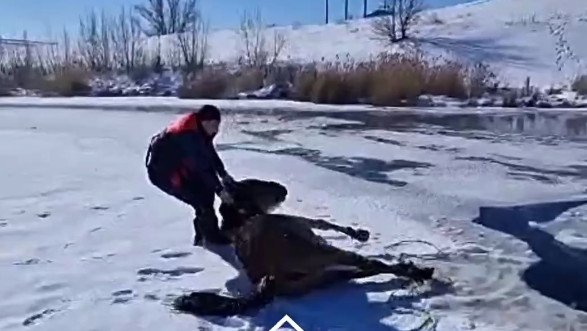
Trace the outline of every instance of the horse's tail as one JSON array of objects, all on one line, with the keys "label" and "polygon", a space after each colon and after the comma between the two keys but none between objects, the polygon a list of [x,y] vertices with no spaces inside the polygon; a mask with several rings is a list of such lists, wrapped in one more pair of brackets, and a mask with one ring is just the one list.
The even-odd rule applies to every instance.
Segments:
[{"label": "horse's tail", "polygon": [[255,292],[252,296],[235,298],[207,292],[193,292],[179,296],[172,303],[173,308],[178,312],[187,313],[199,316],[218,316],[227,317],[246,313],[251,310],[262,308],[270,303],[273,299],[273,295],[269,295],[264,291],[259,292]]}]

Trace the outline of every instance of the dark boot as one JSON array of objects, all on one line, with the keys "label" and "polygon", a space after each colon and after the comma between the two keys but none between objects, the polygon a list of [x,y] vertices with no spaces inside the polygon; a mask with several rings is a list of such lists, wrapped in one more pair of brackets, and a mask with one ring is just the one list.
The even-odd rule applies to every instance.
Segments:
[{"label": "dark boot", "polygon": [[223,234],[219,229],[218,220],[213,210],[198,210],[196,214],[196,219],[194,219],[194,228],[196,232],[194,240],[194,245],[201,246],[203,240],[209,243],[217,245],[227,245],[231,244],[230,239]]},{"label": "dark boot", "polygon": [[203,246],[203,237],[201,228],[199,225],[199,221],[197,216],[196,216],[193,221],[194,231],[194,238],[193,245],[196,246]]}]

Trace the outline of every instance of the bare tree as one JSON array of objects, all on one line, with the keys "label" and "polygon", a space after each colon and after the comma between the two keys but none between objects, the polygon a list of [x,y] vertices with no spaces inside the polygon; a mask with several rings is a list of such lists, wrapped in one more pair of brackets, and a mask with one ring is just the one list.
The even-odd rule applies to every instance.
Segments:
[{"label": "bare tree", "polygon": [[63,44],[63,57],[64,63],[66,66],[72,63],[73,59],[71,45],[71,39],[67,30],[64,27],[63,32],[63,37],[62,35]]},{"label": "bare tree", "polygon": [[207,55],[208,46],[207,42],[208,32],[208,24],[204,22],[198,8],[196,8],[195,15],[192,16],[192,21],[188,22],[186,31],[176,34],[177,42],[184,71],[187,74],[192,74],[203,68],[205,59]]},{"label": "bare tree", "polygon": [[196,22],[199,15],[198,4],[198,0],[148,0],[148,4],[138,5],[134,6],[138,16],[142,18],[145,24],[143,31],[150,36],[161,36],[165,35],[185,32]]},{"label": "bare tree", "polygon": [[283,34],[274,29],[271,43],[267,43],[266,30],[260,10],[256,9],[253,13],[245,12],[241,18],[239,33],[243,46],[243,59],[246,65],[253,67],[263,67],[267,65],[271,66],[275,64],[286,43],[286,39]]},{"label": "bare tree", "polygon": [[[39,62],[46,67],[46,74],[53,74],[69,64],[71,60],[70,47],[70,41],[69,36],[66,30],[64,28],[62,39],[62,44],[51,44],[43,48],[43,52],[39,52]],[[52,40],[53,39],[51,34],[50,36]]]},{"label": "bare tree", "polygon": [[409,38],[409,31],[415,24],[419,15],[424,8],[423,0],[391,0],[391,4],[387,4],[385,8],[390,14],[375,19],[372,24],[372,32],[381,40],[389,44],[394,44]]},{"label": "bare tree", "polygon": [[132,9],[127,11],[123,6],[118,16],[114,21],[112,25],[111,36],[112,43],[114,48],[113,55],[116,66],[128,73],[145,63],[146,54],[145,54],[139,20],[134,14]]},{"label": "bare tree", "polygon": [[79,27],[79,35],[78,46],[82,59],[89,68],[95,71],[106,71],[110,69],[112,64],[111,35],[111,21],[103,10],[99,18],[95,11],[92,10],[86,17],[80,18]]}]

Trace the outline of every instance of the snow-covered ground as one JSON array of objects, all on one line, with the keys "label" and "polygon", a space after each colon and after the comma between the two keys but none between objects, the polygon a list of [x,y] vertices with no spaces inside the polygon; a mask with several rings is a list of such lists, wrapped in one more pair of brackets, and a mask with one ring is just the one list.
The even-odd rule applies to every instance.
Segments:
[{"label": "snow-covered ground", "polygon": [[[468,105],[464,102],[457,101],[442,97],[435,97],[430,103],[426,101],[424,106],[414,108],[398,107],[377,107],[370,105],[337,105],[319,104],[287,100],[264,100],[246,99],[238,100],[216,99],[182,99],[175,97],[147,97],[143,96],[129,97],[53,97],[49,98],[28,96],[26,97],[0,97],[0,107],[23,108],[37,107],[42,108],[62,108],[124,110],[136,110],[153,112],[170,111],[183,111],[197,108],[205,104],[212,104],[227,110],[237,110],[266,113],[271,112],[278,112],[285,109],[304,112],[339,111],[364,111],[411,112],[415,110],[419,113],[423,112],[438,113],[457,113],[461,114],[474,113],[490,113],[494,112],[505,113],[520,113],[522,108],[503,108],[497,105]],[[565,97],[568,93],[564,93],[560,99],[545,100],[549,107],[528,108],[524,111],[540,112],[565,111],[572,109],[575,113],[587,111],[587,99],[574,99],[574,92],[571,96]],[[568,101],[565,105],[559,100]]]},{"label": "snow-covered ground", "polygon": [[[522,274],[538,259],[529,237],[524,241],[470,222],[482,206],[577,197],[583,197],[586,182],[585,115],[527,114],[427,116],[371,112],[309,112],[287,111],[252,115],[243,110],[227,116],[217,143],[227,165],[237,178],[254,177],[281,181],[291,192],[281,211],[332,219],[341,224],[357,224],[372,231],[372,240],[364,245],[326,232],[327,239],[336,245],[381,258],[401,252],[420,255],[419,262],[437,267],[441,277],[450,277],[456,283],[453,290],[404,297],[387,275],[318,292],[297,300],[280,300],[254,316],[225,319],[203,319],[171,313],[166,303],[167,296],[187,290],[213,289],[226,290],[237,272],[217,254],[191,246],[191,210],[149,185],[142,165],[148,138],[177,115],[170,113],[5,107],[0,110],[0,184],[0,330],[81,330],[268,330],[287,313],[305,330],[407,330],[432,317],[438,322],[436,330],[545,330],[582,330],[587,328],[587,314],[570,308],[522,281]],[[587,210],[581,206],[539,226],[554,232],[570,247],[586,247]],[[402,239],[427,240],[445,251],[439,255],[429,246],[412,244],[388,250],[386,246]],[[583,293],[587,289],[550,277],[550,289]]]},{"label": "snow-covered ground", "polygon": [[[517,87],[523,87],[526,77],[531,77],[531,84],[543,88],[567,83],[579,73],[586,73],[585,61],[587,54],[584,37],[587,32],[587,6],[583,0],[481,0],[470,3],[426,11],[414,31],[414,36],[424,50],[437,55],[452,55],[464,60],[481,61],[491,65],[505,84]],[[349,57],[359,60],[368,58],[386,50],[386,46],[373,34],[370,19],[359,19],[341,23],[278,27],[265,31],[270,41],[275,30],[286,36],[287,43],[279,59],[303,62],[329,60],[344,60]],[[209,55],[211,60],[233,62],[241,53],[243,46],[236,30],[220,30],[209,34]],[[163,40],[163,48],[173,42],[173,37]],[[156,42],[152,40],[154,48]]]}]

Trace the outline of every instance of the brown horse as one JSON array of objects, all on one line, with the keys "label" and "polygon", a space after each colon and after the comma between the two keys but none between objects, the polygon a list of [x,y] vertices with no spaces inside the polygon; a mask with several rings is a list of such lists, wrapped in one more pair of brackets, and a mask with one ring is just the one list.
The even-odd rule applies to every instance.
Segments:
[{"label": "brown horse", "polygon": [[181,296],[174,301],[174,308],[179,311],[199,315],[210,315],[229,316],[243,313],[254,308],[259,308],[269,303],[277,296],[293,297],[305,294],[314,289],[353,279],[388,273],[420,282],[431,279],[434,270],[430,268],[420,268],[410,263],[389,264],[338,248],[327,243],[325,239],[315,234],[311,229],[333,230],[347,235],[352,238],[363,242],[369,240],[369,231],[345,227],[323,220],[283,214],[269,214],[268,212],[283,202],[288,194],[287,189],[279,183],[252,179],[247,179],[237,183],[234,189],[234,205],[221,205],[220,212],[223,218],[222,230],[231,238],[238,258],[255,289],[248,297],[234,298],[203,292],[195,292]]}]

